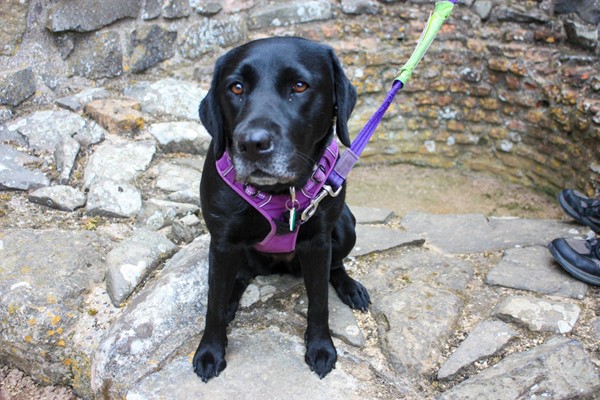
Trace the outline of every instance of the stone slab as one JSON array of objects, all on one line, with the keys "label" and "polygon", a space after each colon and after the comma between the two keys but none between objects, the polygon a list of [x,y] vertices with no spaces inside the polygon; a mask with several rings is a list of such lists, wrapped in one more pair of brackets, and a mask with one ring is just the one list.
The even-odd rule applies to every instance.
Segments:
[{"label": "stone slab", "polygon": [[386,224],[394,216],[394,212],[392,210],[375,208],[370,207],[350,206],[351,211],[355,217],[358,224]]},{"label": "stone slab", "polygon": [[356,225],[357,242],[350,255],[353,256],[363,256],[370,253],[388,250],[400,246],[420,246],[424,243],[424,239],[420,236],[412,233],[399,231],[391,228],[365,225]]}]

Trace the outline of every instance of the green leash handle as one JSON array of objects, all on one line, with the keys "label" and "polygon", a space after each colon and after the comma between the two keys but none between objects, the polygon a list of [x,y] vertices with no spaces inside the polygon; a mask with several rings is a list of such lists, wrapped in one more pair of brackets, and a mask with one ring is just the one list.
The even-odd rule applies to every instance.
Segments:
[{"label": "green leash handle", "polygon": [[449,0],[445,1],[441,1],[436,3],[434,10],[430,16],[414,51],[409,59],[401,69],[399,74],[395,79],[395,81],[400,81],[404,86],[409,79],[413,71],[428,49],[444,22],[450,15],[453,9],[456,0]]}]

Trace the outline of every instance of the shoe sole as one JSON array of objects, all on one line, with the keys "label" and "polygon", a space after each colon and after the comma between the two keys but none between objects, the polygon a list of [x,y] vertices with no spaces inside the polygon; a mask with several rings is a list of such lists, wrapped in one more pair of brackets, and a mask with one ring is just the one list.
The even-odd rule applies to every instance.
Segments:
[{"label": "shoe sole", "polygon": [[588,227],[596,233],[600,234],[600,227],[592,221],[586,217],[582,216],[568,204],[564,197],[563,192],[561,192],[558,197],[559,202],[564,211],[572,218],[579,223]]},{"label": "shoe sole", "polygon": [[579,280],[592,285],[600,286],[600,277],[582,271],[571,264],[559,253],[551,242],[548,246],[551,253],[555,259],[566,271]]}]

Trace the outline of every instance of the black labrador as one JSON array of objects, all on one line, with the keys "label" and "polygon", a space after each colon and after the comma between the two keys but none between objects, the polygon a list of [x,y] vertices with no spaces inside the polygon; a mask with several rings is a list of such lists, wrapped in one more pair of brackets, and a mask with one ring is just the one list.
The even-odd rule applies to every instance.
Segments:
[{"label": "black labrador", "polygon": [[228,52],[217,60],[210,90],[200,105],[199,114],[202,122],[212,137],[202,176],[200,193],[203,213],[211,238],[209,254],[209,291],[205,330],[193,360],[194,371],[205,382],[218,375],[225,368],[226,328],[235,315],[240,299],[250,280],[260,274],[286,272],[303,274],[308,300],[305,362],[322,378],[334,368],[337,357],[328,326],[328,285],[329,281],[345,304],[355,309],[366,310],[370,302],[369,294],[361,284],[347,275],[342,261],[355,245],[355,220],[344,200],[344,188],[340,195],[323,200],[313,217],[301,225],[294,254],[283,257],[258,252],[255,247],[270,231],[270,225],[264,217],[230,188],[218,174],[215,162],[225,152],[229,153],[236,171],[236,181],[247,183],[264,192],[273,194],[288,193],[291,187],[303,187],[336,132],[343,145],[350,146],[347,122],[356,101],[356,91],[342,70],[339,61],[331,48],[305,39],[289,37],[278,37],[253,41]]}]

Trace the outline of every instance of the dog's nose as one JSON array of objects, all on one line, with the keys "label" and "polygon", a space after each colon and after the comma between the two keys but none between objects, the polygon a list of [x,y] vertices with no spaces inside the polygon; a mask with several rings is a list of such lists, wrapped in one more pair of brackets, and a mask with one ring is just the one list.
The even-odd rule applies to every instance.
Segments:
[{"label": "dog's nose", "polygon": [[248,159],[255,160],[272,152],[273,148],[273,144],[271,136],[268,131],[261,129],[252,129],[243,133],[237,142],[236,146],[239,153],[243,155]]}]

